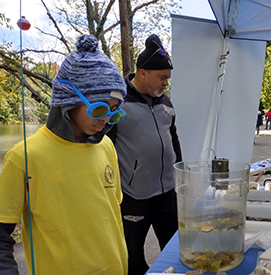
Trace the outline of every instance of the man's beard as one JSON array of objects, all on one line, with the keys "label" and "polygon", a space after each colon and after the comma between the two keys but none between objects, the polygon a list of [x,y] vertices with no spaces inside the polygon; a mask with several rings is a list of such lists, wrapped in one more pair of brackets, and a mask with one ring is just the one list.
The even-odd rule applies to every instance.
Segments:
[{"label": "man's beard", "polygon": [[163,94],[163,90],[160,92],[161,89],[154,91],[152,91],[153,95],[155,95],[157,97],[161,97]]}]

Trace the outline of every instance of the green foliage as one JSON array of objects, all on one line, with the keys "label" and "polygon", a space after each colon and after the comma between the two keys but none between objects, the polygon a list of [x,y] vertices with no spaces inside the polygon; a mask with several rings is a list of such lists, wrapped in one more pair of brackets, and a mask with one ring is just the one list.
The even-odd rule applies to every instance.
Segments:
[{"label": "green foliage", "polygon": [[121,44],[116,42],[115,42],[111,48],[110,51],[110,55],[111,59],[117,66],[120,72],[123,73],[122,63],[121,52]]},{"label": "green foliage", "polygon": [[5,14],[1,13],[0,14],[0,25],[3,25],[1,26],[5,25],[7,27],[5,28],[12,29],[14,28],[9,24],[10,20],[10,19],[5,17]]},{"label": "green foliage", "polygon": [[259,106],[258,110],[261,111],[265,109],[265,108],[261,99],[260,97]]},{"label": "green foliage", "polygon": [[[45,103],[50,100],[51,90],[50,81],[55,76],[59,66],[55,63],[36,62],[29,53],[23,52],[22,54],[23,58],[22,62],[24,71],[24,93],[25,115],[26,122],[42,123],[45,121],[49,111],[48,104]],[[5,124],[18,123],[22,123],[22,96],[21,73],[21,54],[14,49],[11,43],[2,43],[0,46],[0,123]]]},{"label": "green foliage", "polygon": [[14,50],[11,43],[3,43],[1,44],[0,45],[0,62],[4,64],[6,67],[10,67],[11,70],[17,71],[18,69],[18,65],[20,62],[20,57],[19,53]]},{"label": "green foliage", "polygon": [[[14,74],[8,72],[0,68],[0,123],[4,124],[21,123],[22,121],[22,89],[18,66],[16,62],[17,55],[10,52],[5,52],[12,58],[1,58],[4,60],[4,64],[12,70],[14,70]],[[32,98],[32,94],[24,87],[24,96],[25,114],[25,118],[26,122],[37,123],[42,123],[45,121],[49,111],[48,107],[42,103],[38,102]],[[56,72],[52,69],[54,64],[39,63],[31,70],[34,72],[53,77]],[[31,86],[41,93],[45,93],[45,95],[49,100],[51,92],[51,89],[45,84],[38,80],[36,80]],[[26,81],[33,81],[25,76],[24,77]],[[5,45],[7,49],[10,46]]]},{"label": "green foliage", "polygon": [[0,122],[4,124],[15,123],[17,123],[19,119],[19,111],[21,104],[21,96],[18,92],[19,82],[15,77],[5,72],[0,70]]},{"label": "green foliage", "polygon": [[48,115],[49,114],[49,110],[45,105],[41,103],[37,103],[36,101],[29,97],[28,98],[26,112],[26,121],[32,123],[45,123]]},{"label": "green foliage", "polygon": [[270,109],[271,105],[271,42],[267,42],[264,70],[262,86],[261,101],[260,101],[262,106],[266,109]]},{"label": "green foliage", "polygon": [[164,92],[170,99],[171,91],[171,79],[168,80],[169,85],[165,88]]}]

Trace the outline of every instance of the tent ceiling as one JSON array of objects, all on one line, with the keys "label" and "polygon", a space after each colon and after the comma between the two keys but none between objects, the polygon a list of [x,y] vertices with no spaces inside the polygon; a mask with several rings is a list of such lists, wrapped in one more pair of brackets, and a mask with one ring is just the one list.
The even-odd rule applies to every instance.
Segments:
[{"label": "tent ceiling", "polygon": [[224,36],[228,36],[231,38],[243,39],[252,40],[271,41],[271,0],[208,0],[211,7],[219,25],[221,31]]}]

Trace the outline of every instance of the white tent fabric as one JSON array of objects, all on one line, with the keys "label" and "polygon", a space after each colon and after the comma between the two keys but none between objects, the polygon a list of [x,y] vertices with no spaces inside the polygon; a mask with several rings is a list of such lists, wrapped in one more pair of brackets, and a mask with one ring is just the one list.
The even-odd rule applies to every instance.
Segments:
[{"label": "white tent fabric", "polygon": [[231,38],[244,39],[254,40],[271,41],[271,0],[208,0],[211,7],[219,25],[222,33],[224,36],[228,30]]},{"label": "white tent fabric", "polygon": [[[172,15],[172,54],[173,66],[171,86],[171,98],[177,114],[177,126],[183,153],[184,160],[199,159],[204,149],[206,133],[210,120],[210,113],[215,107],[213,103],[214,92],[219,72],[219,61],[223,41],[223,37],[216,21],[203,19]],[[216,156],[238,161],[251,162],[257,113],[261,89],[265,56],[265,42],[257,41],[234,40],[230,39],[228,43],[230,53],[228,57],[221,97],[220,101],[216,145]]]}]

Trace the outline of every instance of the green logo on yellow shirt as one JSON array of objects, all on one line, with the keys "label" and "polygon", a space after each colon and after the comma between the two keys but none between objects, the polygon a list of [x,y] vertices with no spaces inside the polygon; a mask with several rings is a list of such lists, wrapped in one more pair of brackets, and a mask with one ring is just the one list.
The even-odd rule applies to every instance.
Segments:
[{"label": "green logo on yellow shirt", "polygon": [[114,184],[114,173],[112,168],[108,165],[106,165],[105,170],[105,180],[110,184]]}]

